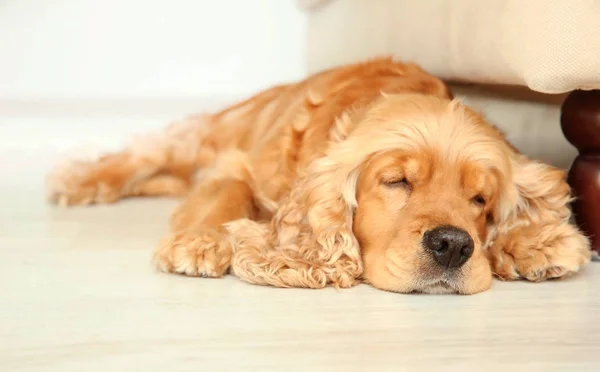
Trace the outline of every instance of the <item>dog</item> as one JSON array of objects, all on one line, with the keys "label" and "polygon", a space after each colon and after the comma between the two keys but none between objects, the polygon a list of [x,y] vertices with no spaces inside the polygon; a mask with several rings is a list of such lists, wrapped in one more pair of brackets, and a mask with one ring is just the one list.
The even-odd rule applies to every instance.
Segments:
[{"label": "dog", "polygon": [[216,113],[189,117],[167,127],[164,132],[136,141],[120,152],[110,153],[92,161],[72,160],[55,168],[48,176],[49,201],[68,206],[115,202],[126,197],[167,196],[184,198],[171,217],[171,233],[159,243],[151,260],[159,271],[193,276],[217,278],[230,273],[249,283],[282,287],[322,288],[328,286],[347,288],[363,282],[383,290],[401,292],[474,294],[491,288],[493,274],[503,280],[523,279],[536,282],[577,273],[591,258],[589,239],[570,221],[571,194],[564,171],[527,158],[508,143],[503,134],[478,113],[454,99],[447,85],[415,64],[380,58],[329,69],[299,82],[274,87]]}]

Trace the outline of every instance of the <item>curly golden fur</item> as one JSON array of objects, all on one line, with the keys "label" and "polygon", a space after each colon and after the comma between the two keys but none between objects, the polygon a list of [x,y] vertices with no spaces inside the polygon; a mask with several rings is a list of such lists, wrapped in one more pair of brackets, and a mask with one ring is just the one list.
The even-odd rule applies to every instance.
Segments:
[{"label": "curly golden fur", "polygon": [[295,84],[277,86],[215,114],[188,118],[169,127],[165,132],[133,143],[121,152],[109,154],[93,161],[72,161],[56,168],[48,177],[50,200],[63,205],[106,203],[133,196],[186,196],[170,220],[172,233],[159,244],[152,259],[159,271],[206,277],[220,277],[229,272],[250,283],[283,287],[350,287],[362,281],[388,291],[473,294],[490,288],[493,274],[505,280],[524,279],[538,281],[574,273],[590,260],[589,242],[569,220],[570,191],[563,171],[526,158],[507,143],[503,136],[480,115],[454,99],[446,85],[415,65],[379,59],[324,71]]}]

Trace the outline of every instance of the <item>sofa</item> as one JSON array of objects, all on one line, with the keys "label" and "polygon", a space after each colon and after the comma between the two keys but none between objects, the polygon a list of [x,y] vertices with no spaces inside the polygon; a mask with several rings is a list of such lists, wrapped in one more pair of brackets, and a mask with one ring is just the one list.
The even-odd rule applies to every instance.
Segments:
[{"label": "sofa", "polygon": [[417,63],[449,84],[455,96],[484,113],[490,121],[499,127],[519,150],[529,156],[569,170],[568,179],[576,198],[573,205],[576,221],[591,238],[593,250],[600,252],[600,1],[594,0],[381,0],[297,0],[297,4],[307,15],[307,65],[310,73],[335,66],[381,56],[392,56],[398,59]]}]

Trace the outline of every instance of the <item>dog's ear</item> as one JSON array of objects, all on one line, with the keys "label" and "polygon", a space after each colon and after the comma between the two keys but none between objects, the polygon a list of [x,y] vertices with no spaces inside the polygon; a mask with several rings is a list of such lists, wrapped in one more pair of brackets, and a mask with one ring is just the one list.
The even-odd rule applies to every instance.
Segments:
[{"label": "dog's ear", "polygon": [[356,203],[355,199],[357,171],[347,170],[328,155],[312,163],[305,176],[299,179],[294,186],[288,198],[282,202],[271,223],[276,249],[291,249],[298,254],[300,260],[310,262],[313,268],[321,268],[327,276],[327,283],[342,287],[353,286],[362,272],[362,262],[358,243],[352,231],[353,213]]},{"label": "dog's ear", "polygon": [[358,171],[345,166],[337,161],[335,156],[327,155],[313,162],[304,175],[297,179],[287,197],[283,198],[269,223],[259,223],[247,220],[230,223],[227,227],[234,239],[235,252],[232,263],[232,269],[235,275],[251,283],[281,287],[297,287],[320,288],[330,285],[338,287],[349,287],[359,283],[363,268],[359,245],[352,231],[353,213],[356,203],[356,180]]},{"label": "dog's ear", "polygon": [[585,263],[590,259],[590,242],[570,220],[571,216],[569,205],[572,199],[570,188],[566,181],[566,174],[563,170],[529,159],[521,154],[515,154],[511,161],[512,174],[508,175],[500,199],[488,241],[488,250],[492,267],[496,274],[505,279],[526,278],[530,280],[540,280],[577,271]]},{"label": "dog's ear", "polygon": [[570,188],[566,181],[566,175],[564,171],[543,163],[531,160],[522,155],[516,155],[511,159],[512,183],[507,186],[508,203],[501,205],[500,217],[505,224],[505,228],[510,229],[514,224],[533,223],[538,224],[548,222],[568,222],[571,215],[569,204],[572,200]]}]

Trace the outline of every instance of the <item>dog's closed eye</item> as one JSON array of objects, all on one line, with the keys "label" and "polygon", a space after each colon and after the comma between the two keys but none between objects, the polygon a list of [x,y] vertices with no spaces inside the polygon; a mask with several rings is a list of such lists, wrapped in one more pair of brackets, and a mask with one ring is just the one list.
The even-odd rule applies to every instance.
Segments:
[{"label": "dog's closed eye", "polygon": [[410,189],[411,186],[406,178],[400,178],[398,179],[382,180],[381,183],[390,188],[405,188]]},{"label": "dog's closed eye", "polygon": [[486,201],[484,197],[481,195],[475,195],[471,200],[472,203],[478,206],[480,206],[482,207],[486,205]]}]

